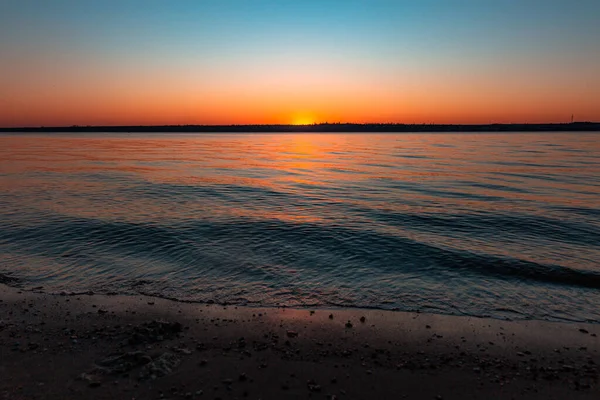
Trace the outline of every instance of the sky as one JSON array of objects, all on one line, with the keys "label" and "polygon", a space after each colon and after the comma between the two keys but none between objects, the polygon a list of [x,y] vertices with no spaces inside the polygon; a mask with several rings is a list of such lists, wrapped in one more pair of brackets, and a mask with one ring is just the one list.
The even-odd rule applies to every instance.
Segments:
[{"label": "sky", "polygon": [[33,126],[195,124],[295,124],[329,122],[472,123],[537,122],[568,122],[573,114],[578,121],[600,121],[600,0],[342,0],[176,0],[1,0],[0,5],[0,127]]}]

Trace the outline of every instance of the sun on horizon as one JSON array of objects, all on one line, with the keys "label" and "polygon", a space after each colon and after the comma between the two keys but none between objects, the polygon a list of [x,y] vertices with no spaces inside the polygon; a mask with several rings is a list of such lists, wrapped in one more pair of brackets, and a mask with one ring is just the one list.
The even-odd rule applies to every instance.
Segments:
[{"label": "sun on horizon", "polygon": [[311,125],[316,123],[316,119],[311,116],[307,115],[300,114],[302,115],[297,115],[292,118],[292,120],[291,124],[294,125]]}]

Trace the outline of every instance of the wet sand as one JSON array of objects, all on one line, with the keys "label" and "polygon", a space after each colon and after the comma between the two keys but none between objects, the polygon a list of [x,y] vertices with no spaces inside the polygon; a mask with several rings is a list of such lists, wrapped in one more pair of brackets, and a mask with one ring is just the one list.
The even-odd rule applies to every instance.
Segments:
[{"label": "wet sand", "polygon": [[598,386],[599,342],[600,327],[596,325],[534,321],[510,321],[416,313],[353,309],[322,309],[256,308],[183,303],[141,296],[106,296],[86,294],[47,295],[0,285],[0,399],[7,399],[288,399],[480,399],[600,399]]}]

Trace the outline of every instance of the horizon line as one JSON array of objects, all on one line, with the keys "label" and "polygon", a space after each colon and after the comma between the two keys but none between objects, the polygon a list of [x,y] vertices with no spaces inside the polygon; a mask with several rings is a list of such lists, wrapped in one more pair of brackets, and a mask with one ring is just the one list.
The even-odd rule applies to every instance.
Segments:
[{"label": "horizon line", "polygon": [[600,125],[600,121],[573,121],[571,122],[527,122],[473,123],[414,123],[392,122],[367,122],[363,123],[351,122],[319,122],[304,124],[254,124],[250,123],[242,124],[164,124],[142,125],[134,124],[120,125],[53,125],[19,126],[9,127],[11,126],[0,127],[0,131],[15,130],[48,130],[65,129],[69,130],[80,129],[97,129],[102,128],[115,129],[134,128],[136,129],[143,128],[224,128],[233,127],[238,128],[242,127],[275,128],[292,128],[330,126],[336,127],[341,126],[346,126],[367,127],[369,126],[380,127],[478,127],[527,126],[556,126],[579,125]]}]

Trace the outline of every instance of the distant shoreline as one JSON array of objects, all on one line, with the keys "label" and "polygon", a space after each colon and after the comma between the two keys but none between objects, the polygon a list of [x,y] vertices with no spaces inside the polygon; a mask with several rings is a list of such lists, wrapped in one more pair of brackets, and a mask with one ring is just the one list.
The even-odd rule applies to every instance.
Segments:
[{"label": "distant shoreline", "polygon": [[305,125],[171,125],[149,126],[86,126],[52,127],[34,127],[0,128],[0,132],[7,133],[73,133],[77,132],[116,133],[333,133],[374,132],[398,133],[405,132],[417,133],[424,132],[453,132],[457,133],[472,132],[589,132],[600,131],[600,122],[572,122],[574,123],[498,124],[380,124],[329,123]]}]

